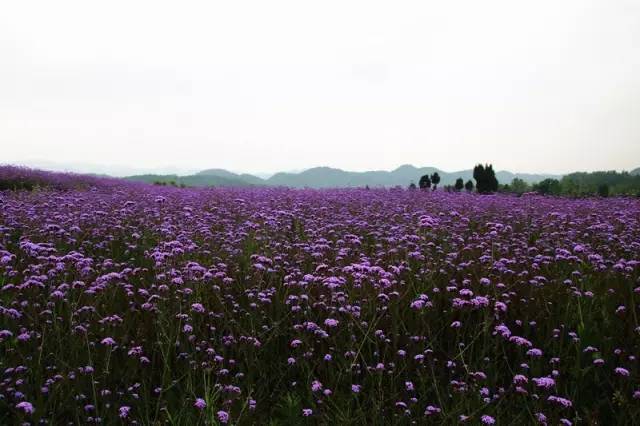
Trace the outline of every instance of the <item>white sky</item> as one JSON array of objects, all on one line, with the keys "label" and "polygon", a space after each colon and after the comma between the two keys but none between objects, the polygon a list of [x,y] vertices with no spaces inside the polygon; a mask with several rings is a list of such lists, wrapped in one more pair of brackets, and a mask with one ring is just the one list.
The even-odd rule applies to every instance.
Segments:
[{"label": "white sky", "polygon": [[251,172],[265,172],[325,165],[353,170],[391,169],[405,163],[436,166],[446,170],[471,168],[475,162],[493,162],[496,168],[524,172],[563,172],[600,169],[630,169],[640,166],[640,4],[637,0],[431,1],[205,1],[34,1],[19,0],[0,4],[0,162],[48,162],[107,166],[116,172],[125,168],[191,170],[214,167]]}]

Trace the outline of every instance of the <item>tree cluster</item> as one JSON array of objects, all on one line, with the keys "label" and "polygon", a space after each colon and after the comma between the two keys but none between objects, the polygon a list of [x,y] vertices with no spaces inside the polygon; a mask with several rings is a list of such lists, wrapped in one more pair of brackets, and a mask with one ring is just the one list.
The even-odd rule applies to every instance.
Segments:
[{"label": "tree cluster", "polygon": [[428,190],[429,189],[433,186],[433,190],[436,190],[437,186],[440,182],[441,178],[437,172],[435,172],[431,175],[426,174],[422,176],[419,181],[419,185],[420,189],[424,190]]},{"label": "tree cluster", "polygon": [[609,171],[605,172],[598,171],[590,173],[572,173],[559,179],[548,178],[536,183],[530,185],[518,178],[514,178],[510,184],[501,185],[498,191],[520,194],[527,192],[536,192],[543,195],[564,196],[576,197],[593,196],[607,197],[612,195],[635,196],[640,196],[640,176],[624,172]]},{"label": "tree cluster", "polygon": [[473,177],[476,182],[476,189],[478,193],[485,194],[495,192],[498,190],[498,181],[495,175],[492,164],[487,164],[483,166],[482,164],[479,164],[474,167],[473,172]]}]

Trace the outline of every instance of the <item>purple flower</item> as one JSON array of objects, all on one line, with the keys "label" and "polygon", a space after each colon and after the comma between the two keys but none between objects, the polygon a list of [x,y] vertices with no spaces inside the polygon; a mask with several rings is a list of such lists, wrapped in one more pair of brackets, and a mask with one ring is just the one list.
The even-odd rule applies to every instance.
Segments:
[{"label": "purple flower", "polygon": [[19,402],[16,406],[17,409],[21,410],[25,413],[30,415],[34,413],[35,412],[35,408],[33,406],[30,402],[22,401],[23,402]]},{"label": "purple flower", "polygon": [[547,398],[548,401],[557,403],[563,406],[568,408],[572,406],[572,402],[570,400],[557,396],[552,395]]},{"label": "purple flower", "polygon": [[200,303],[193,303],[191,306],[192,311],[199,313],[204,313],[205,311],[205,310],[204,306]]},{"label": "purple flower", "polygon": [[339,323],[339,321],[334,319],[329,318],[324,321],[325,326],[330,327],[337,327]]},{"label": "purple flower", "polygon": [[217,414],[218,420],[223,424],[224,424],[228,423],[229,419],[229,414],[225,411],[221,410],[217,412]]},{"label": "purple flower", "polygon": [[302,410],[302,414],[304,417],[308,417],[312,415],[313,414],[313,410],[308,408],[306,408]]},{"label": "purple flower", "polygon": [[114,339],[110,337],[107,337],[101,340],[101,344],[108,346],[112,346],[116,343]]},{"label": "purple flower", "polygon": [[536,419],[539,423],[546,424],[547,420],[547,417],[543,414],[545,413],[537,412],[535,415]]},{"label": "purple flower", "polygon": [[537,348],[533,348],[533,349],[528,350],[526,354],[533,357],[541,357],[543,354],[542,350],[541,350]]},{"label": "purple flower", "polygon": [[127,406],[121,406],[119,409],[119,417],[122,418],[127,418],[131,409],[131,407]]},{"label": "purple flower", "polygon": [[481,422],[486,425],[490,425],[495,424],[495,419],[492,417],[488,415],[482,415],[481,418]]},{"label": "purple flower", "polygon": [[520,346],[531,347],[532,343],[528,340],[522,337],[518,336],[511,336],[509,339],[510,342],[514,342],[516,345]]},{"label": "purple flower", "polygon": [[535,383],[537,387],[548,389],[554,386],[555,386],[555,381],[553,378],[549,377],[543,377],[539,378],[534,378],[532,379],[534,383]]},{"label": "purple flower", "polygon": [[514,376],[513,381],[516,384],[524,384],[528,383],[528,379],[526,376],[519,374],[518,374]]},{"label": "purple flower", "polygon": [[626,369],[621,367],[617,367],[616,369],[615,367],[615,373],[619,375],[624,377],[628,377],[630,374],[630,372]]},{"label": "purple flower", "polygon": [[194,407],[198,409],[199,410],[203,410],[207,405],[204,399],[200,398],[196,398],[195,402],[194,403]]},{"label": "purple flower", "polygon": [[430,405],[426,407],[424,414],[425,415],[427,416],[437,414],[441,412],[441,410],[439,407],[431,405]]}]

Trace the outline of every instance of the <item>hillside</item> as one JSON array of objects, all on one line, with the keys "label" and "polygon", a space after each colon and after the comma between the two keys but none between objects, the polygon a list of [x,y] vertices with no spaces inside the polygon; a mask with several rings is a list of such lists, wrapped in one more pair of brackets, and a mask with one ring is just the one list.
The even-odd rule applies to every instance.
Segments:
[{"label": "hillside", "polygon": [[232,180],[242,181],[247,184],[256,185],[264,185],[265,183],[264,179],[247,173],[238,174],[228,171],[224,169],[219,169],[215,168],[213,169],[209,169],[198,172],[195,176],[219,177]]},{"label": "hillside", "polygon": [[[405,186],[412,182],[417,183],[422,175],[437,172],[441,178],[440,186],[455,184],[456,179],[460,177],[465,180],[472,179],[473,173],[471,169],[454,172],[448,172],[432,167],[424,167],[420,168],[410,165],[403,165],[392,171],[378,171],[352,172],[326,167],[318,167],[306,170],[300,173],[277,173],[265,182],[269,185],[299,187],[355,187],[368,185],[372,187],[383,186],[387,187],[399,185]],[[508,183],[515,177],[519,177],[529,183],[533,183],[549,178],[561,178],[557,175],[539,174],[524,174],[501,171],[496,174],[500,182]]]},{"label": "hillside", "polygon": [[200,175],[200,174],[184,176],[172,175],[163,175],[148,174],[144,175],[137,175],[126,177],[127,180],[149,183],[159,183],[182,185],[192,187],[216,187],[220,186],[229,187],[238,187],[251,186],[251,184],[239,178],[227,177],[212,175]]},{"label": "hillside", "polygon": [[[374,171],[355,172],[329,167],[316,167],[296,173],[288,172],[277,173],[266,180],[251,174],[239,174],[216,168],[204,170],[193,175],[186,176],[170,175],[155,175],[151,174],[131,176],[126,179],[152,183],[157,181],[168,182],[172,181],[189,186],[248,186],[253,185],[284,186],[298,188],[362,187],[367,185],[371,187],[379,187],[406,186],[413,182],[417,183],[422,175],[437,172],[441,177],[440,186],[452,185],[459,176],[465,180],[472,179],[472,169],[453,172],[447,172],[434,167],[423,167],[419,168],[412,165],[403,165],[391,171],[378,170]],[[495,174],[501,183],[509,183],[514,177],[518,177],[529,183],[533,183],[549,178],[561,179],[560,175],[515,173],[508,171],[500,171]]]}]

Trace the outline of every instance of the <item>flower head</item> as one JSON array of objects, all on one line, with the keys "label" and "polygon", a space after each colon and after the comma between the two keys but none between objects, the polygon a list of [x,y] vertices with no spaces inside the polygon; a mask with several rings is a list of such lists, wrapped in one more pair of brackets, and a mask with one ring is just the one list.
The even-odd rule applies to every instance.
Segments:
[{"label": "flower head", "polygon": [[19,402],[16,406],[16,408],[21,410],[25,413],[28,414],[32,414],[35,412],[35,408],[33,406],[30,402],[22,401],[23,402]]},{"label": "flower head", "polygon": [[101,340],[101,344],[108,346],[112,346],[116,343],[114,339],[110,337],[107,337]]},{"label": "flower head", "polygon": [[131,407],[127,406],[121,406],[119,409],[119,417],[122,418],[127,418],[131,409]]},{"label": "flower head", "polygon": [[217,412],[217,416],[220,423],[224,424],[228,423],[229,419],[229,414],[225,411],[221,410]]}]

